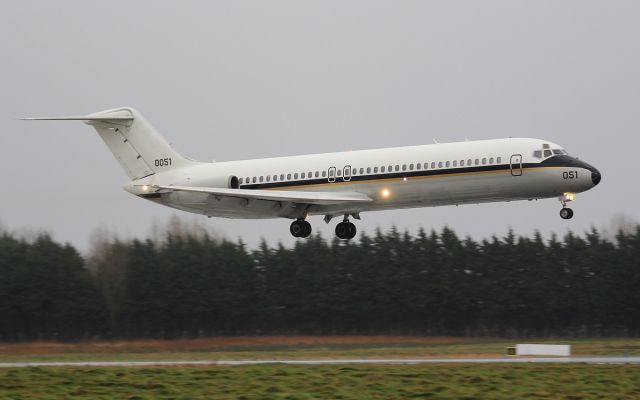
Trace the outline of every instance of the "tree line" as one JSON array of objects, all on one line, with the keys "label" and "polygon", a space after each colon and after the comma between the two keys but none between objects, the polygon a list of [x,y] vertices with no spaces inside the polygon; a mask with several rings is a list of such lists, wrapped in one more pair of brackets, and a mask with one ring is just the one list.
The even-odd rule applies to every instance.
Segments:
[{"label": "tree line", "polygon": [[71,245],[57,243],[45,234],[29,242],[5,233],[0,236],[0,341],[47,339],[69,340],[101,338],[167,338],[224,335],[295,334],[407,334],[530,337],[564,337],[637,336],[640,332],[640,226],[627,233],[620,232],[614,240],[606,240],[596,229],[582,235],[571,233],[546,240],[538,233],[531,237],[519,237],[510,232],[506,236],[476,240],[458,237],[451,229],[411,234],[393,229],[371,235],[362,234],[355,241],[326,240],[319,236],[297,241],[292,247],[262,245],[250,251],[243,243],[217,239],[205,234],[168,234],[165,240],[106,240],[85,259]]}]

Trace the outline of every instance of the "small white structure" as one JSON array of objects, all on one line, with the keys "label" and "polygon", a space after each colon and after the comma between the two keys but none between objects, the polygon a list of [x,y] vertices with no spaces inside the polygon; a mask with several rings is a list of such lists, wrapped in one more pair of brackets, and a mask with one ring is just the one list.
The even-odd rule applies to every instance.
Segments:
[{"label": "small white structure", "polygon": [[571,352],[571,345],[561,345],[539,344],[516,344],[516,355],[519,356],[533,355],[540,356],[570,356]]}]

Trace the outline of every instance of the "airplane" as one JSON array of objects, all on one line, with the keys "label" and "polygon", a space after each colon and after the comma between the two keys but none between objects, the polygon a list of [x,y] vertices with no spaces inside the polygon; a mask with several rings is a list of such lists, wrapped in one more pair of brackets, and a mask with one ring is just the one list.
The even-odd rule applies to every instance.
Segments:
[{"label": "airplane", "polygon": [[292,220],[289,233],[298,238],[307,238],[313,229],[307,219],[313,215],[322,215],[326,224],[336,217],[343,217],[334,230],[339,239],[353,239],[356,235],[356,226],[350,221],[350,217],[359,220],[362,212],[407,208],[517,201],[558,197],[561,203],[560,217],[571,220],[574,213],[566,204],[575,200],[576,194],[591,189],[601,181],[601,174],[595,167],[570,155],[560,146],[549,141],[530,138],[507,138],[355,151],[224,162],[199,162],[178,154],[139,112],[128,106],[76,117],[22,118],[28,120],[80,120],[94,127],[132,181],[122,187],[134,195],[168,207],[212,217],[239,218],[286,218]]}]

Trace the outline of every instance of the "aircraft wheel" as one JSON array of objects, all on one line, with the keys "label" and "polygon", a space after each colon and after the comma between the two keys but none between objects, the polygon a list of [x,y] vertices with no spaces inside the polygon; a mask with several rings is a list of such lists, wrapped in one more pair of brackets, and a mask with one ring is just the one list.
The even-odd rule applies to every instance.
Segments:
[{"label": "aircraft wheel", "polygon": [[340,239],[348,239],[350,234],[349,223],[347,222],[341,222],[336,225],[335,232],[336,236]]},{"label": "aircraft wheel", "polygon": [[574,213],[573,214],[573,210],[570,208],[562,208],[560,212],[560,215],[562,219],[567,219],[567,220],[572,218]]},{"label": "aircraft wheel", "polygon": [[306,238],[311,234],[312,230],[311,224],[307,221],[303,220],[296,220],[291,223],[290,228],[290,233],[295,237]]},{"label": "aircraft wheel", "polygon": [[349,222],[348,224],[348,228],[349,232],[347,239],[352,239],[356,236],[357,230],[356,226],[352,223]]},{"label": "aircraft wheel", "polygon": [[296,220],[291,223],[290,228],[290,233],[295,237],[301,237],[304,232],[304,226],[303,221],[299,220]]},{"label": "aircraft wheel", "polygon": [[301,221],[303,226],[303,233],[299,236],[305,238],[309,237],[312,231],[312,229],[311,224],[307,221]]}]

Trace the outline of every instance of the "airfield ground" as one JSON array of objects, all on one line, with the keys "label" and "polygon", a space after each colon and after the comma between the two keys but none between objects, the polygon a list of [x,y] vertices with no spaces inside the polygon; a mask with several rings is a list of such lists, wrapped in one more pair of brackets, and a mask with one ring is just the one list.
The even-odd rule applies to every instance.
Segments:
[{"label": "airfield ground", "polygon": [[572,354],[576,356],[640,356],[640,339],[556,340],[521,339],[517,340],[444,337],[393,336],[260,336],[256,337],[225,337],[179,340],[92,341],[77,343],[35,342],[8,344],[0,344],[0,361],[80,361],[95,360],[99,361],[140,360],[212,360],[229,359],[246,360],[311,359],[350,359],[363,358],[367,359],[412,358],[492,358],[505,356],[506,348],[519,342],[572,344]]},{"label": "airfield ground", "polygon": [[[343,399],[506,399],[523,398],[556,399],[640,399],[640,365],[536,364],[496,364],[464,365],[440,363],[423,365],[285,365],[281,364],[238,366],[176,367],[42,367],[0,369],[0,399],[56,399],[60,398],[89,399]],[[76,344],[43,342],[0,345],[0,361],[147,360],[292,359],[421,358],[504,357],[505,348],[523,340],[407,337],[382,336],[370,337],[250,337],[163,341],[88,342]],[[610,339],[606,340],[527,340],[523,341],[571,344],[575,355],[640,356],[640,339]]]}]

